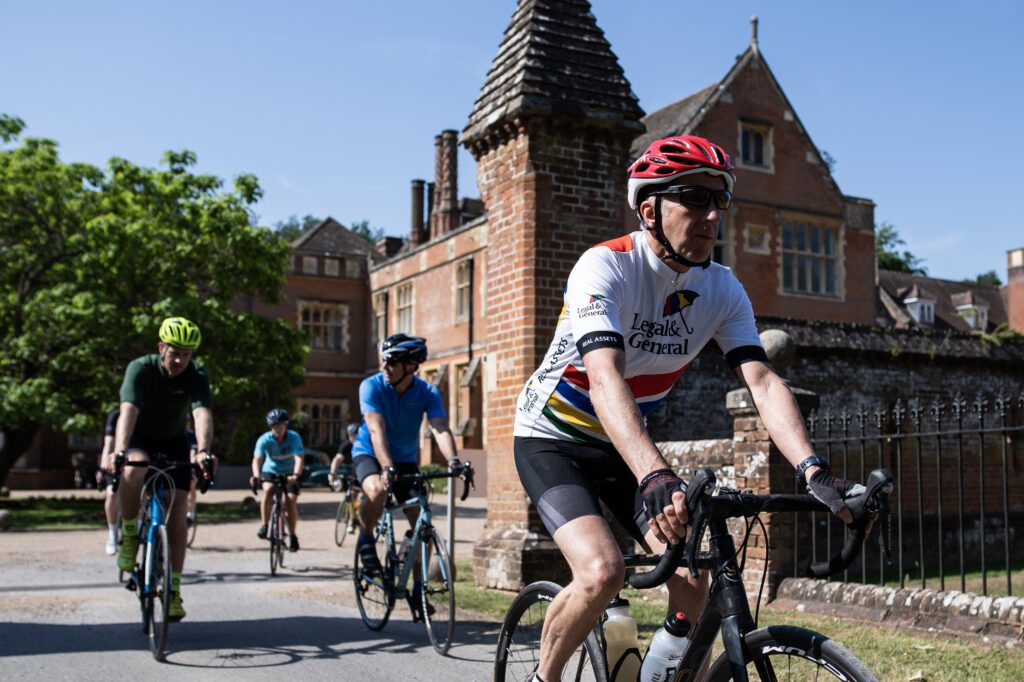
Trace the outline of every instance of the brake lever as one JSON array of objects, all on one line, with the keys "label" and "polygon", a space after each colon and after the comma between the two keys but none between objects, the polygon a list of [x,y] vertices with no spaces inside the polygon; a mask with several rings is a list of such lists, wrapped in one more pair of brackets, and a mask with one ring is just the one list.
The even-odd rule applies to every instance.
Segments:
[{"label": "brake lever", "polygon": [[696,579],[699,575],[697,551],[708,522],[708,510],[707,505],[701,503],[705,496],[710,497],[714,491],[717,483],[714,472],[710,469],[700,469],[695,473],[686,489],[687,500],[686,500],[690,521],[691,530],[685,543],[684,554],[688,569],[692,577]]}]

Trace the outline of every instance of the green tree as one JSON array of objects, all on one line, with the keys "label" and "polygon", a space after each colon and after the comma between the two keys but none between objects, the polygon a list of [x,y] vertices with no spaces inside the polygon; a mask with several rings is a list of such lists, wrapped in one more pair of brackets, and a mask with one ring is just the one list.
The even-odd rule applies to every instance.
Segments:
[{"label": "green tree", "polygon": [[306,214],[301,220],[295,215],[290,216],[287,221],[279,221],[275,223],[273,228],[276,233],[289,244],[300,237],[314,227],[322,222],[322,219],[309,214]]},{"label": "green tree", "polygon": [[220,448],[240,415],[290,401],[290,389],[301,382],[306,338],[283,321],[262,318],[237,303],[250,296],[274,303],[281,295],[289,247],[268,229],[252,225],[252,206],[262,193],[254,176],[240,175],[230,190],[216,177],[191,173],[196,157],[190,152],[167,153],[159,169],[146,168],[112,157],[105,171],[87,164],[61,162],[56,141],[18,137],[24,124],[8,115],[0,122],[0,240],[0,428],[5,436],[0,454],[0,483],[40,430],[49,427],[71,433],[98,430],[103,412],[115,405],[124,367],[131,358],[154,351],[159,320],[171,314],[190,317],[204,330],[204,340],[196,359],[210,371]]},{"label": "green tree", "polygon": [[919,275],[927,275],[927,268],[922,264],[923,260],[915,256],[907,250],[899,251],[899,247],[906,245],[904,240],[900,237],[896,228],[891,223],[883,222],[881,226],[876,226],[875,237],[875,246],[879,269],[889,270]]},{"label": "green tree", "polygon": [[995,270],[992,270],[978,275],[974,278],[967,278],[963,280],[963,282],[993,286],[1001,286],[1002,282]]},{"label": "green tree", "polygon": [[371,227],[367,219],[354,222],[350,224],[349,229],[358,236],[366,240],[371,246],[375,244],[377,240],[384,236],[384,232],[383,228],[375,228]]}]

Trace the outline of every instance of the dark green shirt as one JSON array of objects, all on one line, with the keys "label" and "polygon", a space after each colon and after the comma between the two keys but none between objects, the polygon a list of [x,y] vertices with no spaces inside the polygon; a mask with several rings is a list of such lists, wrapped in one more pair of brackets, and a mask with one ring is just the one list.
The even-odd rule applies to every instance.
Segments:
[{"label": "dark green shirt", "polygon": [[120,402],[129,402],[140,408],[135,431],[152,438],[169,438],[185,432],[187,413],[199,407],[212,408],[212,403],[208,375],[192,361],[182,373],[173,378],[169,377],[157,353],[137,358],[128,365],[120,391]]}]

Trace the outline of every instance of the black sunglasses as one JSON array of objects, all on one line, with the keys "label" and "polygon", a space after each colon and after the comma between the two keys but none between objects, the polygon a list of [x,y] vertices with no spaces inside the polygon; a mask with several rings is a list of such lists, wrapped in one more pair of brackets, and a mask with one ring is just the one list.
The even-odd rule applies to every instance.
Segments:
[{"label": "black sunglasses", "polygon": [[672,195],[681,203],[692,207],[706,209],[713,200],[716,209],[725,210],[730,209],[733,199],[733,193],[727,190],[714,189],[698,185],[677,185],[652,193],[656,195]]}]

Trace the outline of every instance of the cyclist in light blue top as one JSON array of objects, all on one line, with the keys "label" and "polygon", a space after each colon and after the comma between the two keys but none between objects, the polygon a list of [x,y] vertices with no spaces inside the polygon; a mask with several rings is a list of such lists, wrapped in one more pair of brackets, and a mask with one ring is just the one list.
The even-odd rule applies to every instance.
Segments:
[{"label": "cyclist in light blue top", "polygon": [[[383,341],[380,352],[380,372],[364,380],[360,387],[360,410],[364,418],[352,449],[355,474],[367,499],[360,509],[361,532],[359,542],[361,560],[369,571],[381,569],[375,552],[372,531],[383,509],[391,474],[403,475],[418,472],[420,426],[425,414],[435,441],[451,465],[458,463],[457,449],[440,395],[436,387],[415,376],[420,364],[428,358],[425,339],[396,333]],[[412,497],[411,485],[397,482],[394,492],[397,500],[404,501]],[[409,508],[404,510],[411,525],[415,525],[419,513],[417,508]],[[421,587],[414,583],[414,594]]]},{"label": "cyclist in light blue top", "polygon": [[280,475],[287,476],[286,494],[286,516],[290,537],[289,551],[296,552],[299,548],[296,532],[298,518],[297,499],[300,490],[299,481],[302,472],[304,447],[300,436],[295,431],[288,429],[289,415],[284,409],[275,409],[268,412],[266,419],[271,431],[265,433],[257,440],[254,451],[252,467],[253,476],[251,483],[255,487],[255,482],[258,478],[262,482],[263,496],[261,502],[261,524],[257,532],[258,538],[267,539],[267,526],[272,500],[275,477]]}]

